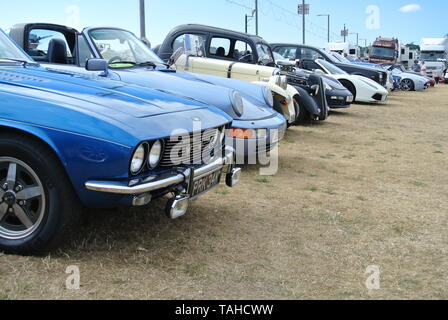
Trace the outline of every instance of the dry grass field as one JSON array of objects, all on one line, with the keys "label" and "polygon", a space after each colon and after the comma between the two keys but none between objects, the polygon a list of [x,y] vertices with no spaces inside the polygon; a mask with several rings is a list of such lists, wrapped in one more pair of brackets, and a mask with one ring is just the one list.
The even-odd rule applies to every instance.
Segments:
[{"label": "dry grass field", "polygon": [[[72,244],[62,251],[45,258],[20,257],[0,254],[0,299],[307,299],[448,299],[448,86],[441,85],[424,93],[392,93],[387,105],[354,105],[351,109],[335,112],[327,122],[293,129],[288,132],[280,148],[280,169],[275,177],[260,177],[258,167],[245,167],[242,184],[234,189],[219,187],[195,202],[189,215],[176,221],[170,221],[162,215],[163,202],[159,201],[151,208],[109,211],[89,212],[90,219]],[[81,272],[81,290],[71,291],[65,289],[66,267],[77,265]],[[367,278],[366,269],[370,264],[380,267],[380,290],[366,290],[365,283]]]}]

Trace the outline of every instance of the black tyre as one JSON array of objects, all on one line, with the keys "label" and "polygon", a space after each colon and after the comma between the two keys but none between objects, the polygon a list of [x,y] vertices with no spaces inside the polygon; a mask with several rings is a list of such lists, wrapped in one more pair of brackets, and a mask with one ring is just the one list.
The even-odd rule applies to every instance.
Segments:
[{"label": "black tyre", "polygon": [[295,124],[297,125],[312,121],[311,120],[311,115],[303,103],[302,104],[298,101],[295,99],[294,98],[295,106],[296,104],[299,110],[299,114],[296,118]]},{"label": "black tyre", "polygon": [[355,86],[350,81],[344,80],[339,80],[340,82],[346,89],[350,91],[350,92],[353,96],[353,102],[357,101],[356,100],[356,94],[357,94]]},{"label": "black tyre", "polygon": [[400,86],[401,90],[406,91],[413,91],[415,90],[415,86],[414,82],[410,79],[409,79],[406,78],[401,81]]},{"label": "black tyre", "polygon": [[1,134],[0,139],[0,250],[9,253],[27,255],[44,255],[55,249],[67,240],[79,223],[82,210],[64,169],[58,159],[48,147],[29,137],[18,134]]}]

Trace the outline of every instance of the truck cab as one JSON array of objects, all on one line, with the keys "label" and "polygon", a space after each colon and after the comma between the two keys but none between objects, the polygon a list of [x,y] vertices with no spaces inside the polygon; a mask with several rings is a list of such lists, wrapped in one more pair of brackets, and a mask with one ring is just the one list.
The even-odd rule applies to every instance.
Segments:
[{"label": "truck cab", "polygon": [[346,55],[359,57],[361,55],[361,51],[360,47],[350,43],[351,42],[329,42],[331,43],[327,43],[326,49],[329,51],[336,52],[342,55],[346,54]]},{"label": "truck cab", "polygon": [[427,69],[427,75],[434,78],[437,82],[442,79],[444,70],[446,70],[447,66],[448,56],[448,37],[443,38],[430,38],[422,39],[421,46],[421,53],[420,60],[425,62]]},{"label": "truck cab", "polygon": [[378,64],[383,63],[391,62],[396,63],[399,57],[399,44],[398,39],[392,38],[386,38],[378,37],[371,46],[370,51],[369,58],[369,62]]}]

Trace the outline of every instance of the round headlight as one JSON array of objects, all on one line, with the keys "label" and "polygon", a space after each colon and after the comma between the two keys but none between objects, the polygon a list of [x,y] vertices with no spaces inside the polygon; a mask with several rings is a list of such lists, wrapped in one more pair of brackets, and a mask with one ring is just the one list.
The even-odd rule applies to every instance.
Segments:
[{"label": "round headlight", "polygon": [[233,109],[235,113],[239,116],[243,115],[244,111],[244,106],[242,98],[239,92],[235,91],[232,91],[230,95],[230,97]]},{"label": "round headlight", "polygon": [[272,91],[268,88],[266,87],[262,87],[263,93],[264,98],[266,103],[272,108],[274,107],[274,100]]},{"label": "round headlight", "polygon": [[145,160],[146,147],[147,147],[146,143],[141,143],[138,147],[134,153],[131,161],[130,168],[131,173],[135,175],[139,173],[143,167]]},{"label": "round headlight", "polygon": [[149,153],[148,154],[148,164],[151,169],[153,169],[157,167],[162,157],[162,153],[163,145],[162,141],[158,140],[152,146]]}]

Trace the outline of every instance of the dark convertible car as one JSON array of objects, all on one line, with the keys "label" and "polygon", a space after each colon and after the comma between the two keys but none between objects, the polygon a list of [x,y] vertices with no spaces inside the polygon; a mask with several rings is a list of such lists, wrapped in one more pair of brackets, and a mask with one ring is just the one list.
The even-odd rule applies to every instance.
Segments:
[{"label": "dark convertible car", "polygon": [[351,64],[343,63],[327,52],[318,48],[312,46],[297,44],[284,44],[276,43],[271,45],[273,51],[291,60],[313,60],[320,59],[325,60],[335,65],[347,73],[354,75],[364,76],[375,81],[384,87],[386,87],[387,83],[388,75],[386,71],[382,71],[375,68]]},{"label": "dark convertible car", "polygon": [[[192,35],[199,37],[204,45],[205,49],[203,53],[205,58],[224,60],[239,63],[256,64],[275,68],[278,67],[275,61],[270,45],[261,37],[235,31],[209,26],[193,24],[189,24],[179,26],[170,31],[162,44],[153,50],[165,61],[168,61],[176,50],[182,46],[185,36]],[[293,72],[286,74],[282,74],[287,76],[288,84],[295,87],[302,97],[298,102],[300,106],[300,113],[298,121],[305,121],[311,119],[325,120],[328,116],[328,112],[329,108],[325,96],[324,84],[321,77],[317,75],[310,75],[306,77],[302,77]]]}]

